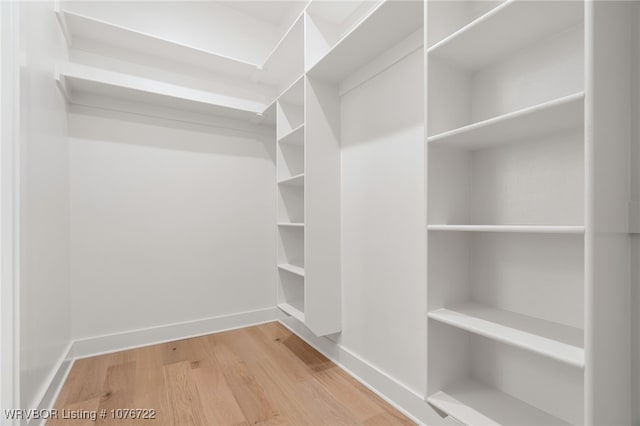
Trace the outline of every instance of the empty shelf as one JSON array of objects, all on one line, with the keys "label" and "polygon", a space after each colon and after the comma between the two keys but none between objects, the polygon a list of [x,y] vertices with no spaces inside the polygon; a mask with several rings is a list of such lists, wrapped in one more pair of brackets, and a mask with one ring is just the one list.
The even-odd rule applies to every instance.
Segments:
[{"label": "empty shelf", "polygon": [[291,273],[299,276],[304,277],[304,269],[305,268],[294,265],[288,264],[279,264],[278,267],[280,269]]},{"label": "empty shelf", "polygon": [[508,232],[531,233],[549,233],[572,234],[584,234],[584,226],[558,226],[536,225],[428,225],[428,231],[456,231],[479,232]]},{"label": "empty shelf", "polygon": [[471,70],[480,69],[511,53],[558,32],[562,31],[583,20],[583,3],[574,1],[546,2],[509,0],[437,43],[427,50],[429,55],[442,57],[463,68]]},{"label": "empty shelf", "polygon": [[303,186],[304,184],[304,174],[299,174],[279,181],[278,182],[279,185],[296,186]]},{"label": "empty shelf", "polygon": [[259,69],[258,65],[194,47],[178,43],[97,19],[68,11],[58,10],[57,15],[61,27],[70,45],[76,47],[80,43],[87,41],[97,42],[109,46],[124,47],[128,50],[145,55],[161,56],[169,60],[209,69],[230,76],[248,79]]},{"label": "empty shelf", "polygon": [[161,107],[192,112],[212,116],[217,116],[252,122],[258,122],[262,112],[266,107],[260,103],[231,97],[125,74],[95,68],[78,64],[67,63],[58,65],[56,79],[58,84],[67,99],[72,103],[84,104],[88,103],[102,105],[114,100],[138,104],[152,111],[157,107]]},{"label": "empty shelf", "polygon": [[476,123],[428,137],[428,143],[439,143],[471,149],[479,148],[533,137],[573,128],[580,126],[584,121],[584,91],[575,94]]},{"label": "empty shelf", "polygon": [[568,423],[505,393],[477,382],[470,380],[450,386],[428,397],[427,402],[463,424],[468,425],[528,425],[532,426],[547,425],[568,425]]},{"label": "empty shelf", "polygon": [[277,226],[284,227],[295,227],[300,228],[304,227],[304,224],[302,223],[295,223],[285,222],[281,222],[277,224],[279,225]]},{"label": "empty shelf", "polygon": [[304,124],[300,124],[288,133],[279,139],[279,142],[283,144],[288,144],[300,146],[304,146]]},{"label": "empty shelf", "polygon": [[298,80],[300,79],[304,72],[304,14],[301,14],[289,28],[285,34],[267,57],[258,76],[259,81],[263,82],[271,86],[275,86],[278,94],[284,91]]},{"label": "empty shelf", "polygon": [[492,339],[536,353],[580,368],[584,367],[583,330],[552,322],[507,311],[496,309],[473,303],[468,303],[446,308],[438,309],[427,314],[429,318],[472,333]]},{"label": "empty shelf", "polygon": [[401,2],[387,0],[374,9],[362,22],[346,35],[323,57],[308,71],[311,76],[322,80],[338,82],[343,80],[352,73],[407,37],[423,26],[423,3],[416,1]]},{"label": "empty shelf", "polygon": [[304,322],[304,313],[300,310],[296,308],[291,304],[287,303],[281,303],[277,305],[279,309],[280,309],[287,314],[294,317],[299,320],[299,321]]}]

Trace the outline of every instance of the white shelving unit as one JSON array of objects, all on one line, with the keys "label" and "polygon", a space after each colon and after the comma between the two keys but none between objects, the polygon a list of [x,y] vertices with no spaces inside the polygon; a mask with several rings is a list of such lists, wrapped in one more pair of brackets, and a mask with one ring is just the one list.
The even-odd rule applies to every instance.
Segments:
[{"label": "white shelving unit", "polygon": [[126,47],[126,49],[138,54],[147,55],[151,53],[178,62],[198,67],[202,67],[220,74],[246,79],[253,78],[262,66],[222,55],[192,46],[179,43],[81,14],[61,9],[59,4],[56,11],[57,18],[69,45],[76,48],[87,49],[96,48],[97,45],[110,46],[118,48]]},{"label": "white shelving unit", "polygon": [[[615,407],[614,398],[624,399],[627,380],[620,372],[626,367],[615,364],[613,344],[624,345],[627,329],[624,313],[616,312],[614,300],[622,303],[624,279],[613,271],[624,267],[624,260],[613,260],[609,249],[624,250],[621,241],[629,230],[612,216],[610,202],[624,212],[623,197],[616,189],[608,202],[605,188],[625,188],[623,153],[629,142],[624,133],[628,78],[610,75],[626,61],[623,48],[612,54],[615,44],[630,34],[624,4],[609,8],[596,2],[508,0],[504,2],[428,2],[426,19],[432,27],[426,37],[427,90],[428,280],[428,365],[427,402],[441,414],[467,425],[494,424],[612,424],[615,415],[624,423],[625,413],[606,413],[604,400]],[[606,326],[593,317],[594,312],[613,316]],[[613,104],[613,111],[593,107],[604,99]],[[616,29],[595,34],[598,25],[614,25]],[[605,380],[606,368],[614,369],[611,382]]]},{"label": "white shelving unit", "polygon": [[129,110],[133,112],[145,110],[154,115],[168,115],[173,119],[176,111],[193,113],[194,117],[223,117],[245,122],[258,123],[266,106],[261,103],[212,93],[139,77],[78,64],[67,63],[59,65],[56,71],[56,82],[67,100],[72,104],[89,105],[109,109]]},{"label": "white shelving unit", "polygon": [[[282,221],[278,227],[278,254],[277,277],[278,287],[277,291],[278,307],[285,313],[304,323],[308,317],[307,310],[305,268],[306,227],[301,224],[305,222],[305,152],[304,129],[304,79],[299,78],[276,100],[276,161],[278,209],[278,220]],[[302,50],[294,60],[302,60]]]}]

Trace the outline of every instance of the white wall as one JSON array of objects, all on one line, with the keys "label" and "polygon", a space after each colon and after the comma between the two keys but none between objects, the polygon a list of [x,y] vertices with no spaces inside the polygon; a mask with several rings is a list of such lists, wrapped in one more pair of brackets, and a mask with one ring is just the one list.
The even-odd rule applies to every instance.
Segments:
[{"label": "white wall", "polygon": [[180,43],[252,63],[262,64],[267,55],[275,46],[281,34],[280,29],[276,26],[212,1],[193,1],[189,2],[171,1],[64,1],[64,9],[70,10]]},{"label": "white wall", "polygon": [[55,85],[52,74],[54,64],[65,57],[65,42],[57,27],[52,1],[20,2],[21,71],[21,206],[20,219],[21,223],[20,346],[20,365],[21,407],[35,408],[67,350],[71,335],[71,309],[69,285],[69,225],[68,150],[65,104]]},{"label": "white wall", "polygon": [[418,394],[424,394],[426,377],[426,269],[424,161],[423,94],[423,57],[421,49],[342,97],[341,123],[342,141],[342,207],[342,252],[343,330],[338,342],[344,347],[380,369]]},{"label": "white wall", "polygon": [[74,109],[69,117],[70,147],[72,286],[73,300],[73,338],[79,339],[219,316],[275,306],[275,169],[272,155],[273,143],[264,143],[246,133],[191,127],[180,128],[174,123],[94,110]]}]

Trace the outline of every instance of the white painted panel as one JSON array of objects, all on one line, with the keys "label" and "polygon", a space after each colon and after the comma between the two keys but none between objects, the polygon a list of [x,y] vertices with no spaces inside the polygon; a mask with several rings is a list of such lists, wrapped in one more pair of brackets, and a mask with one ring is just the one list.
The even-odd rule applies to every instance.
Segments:
[{"label": "white painted panel", "polygon": [[85,115],[85,110],[76,110],[70,116],[71,150],[72,275],[74,310],[74,338],[85,338],[271,307],[275,306],[275,172],[272,143],[266,144],[245,133],[184,126],[180,128],[165,122],[121,114]]},{"label": "white painted panel", "polygon": [[339,332],[343,327],[342,312],[341,245],[341,194],[340,117],[340,106],[337,86],[306,78],[305,85],[305,226],[305,323],[316,335],[324,335]]},{"label": "white painted panel", "polygon": [[342,143],[342,261],[344,320],[340,343],[417,392],[425,388],[425,321],[426,279],[424,156],[423,57],[421,49],[342,97],[341,127]]},{"label": "white painted panel", "polygon": [[586,249],[585,275],[586,281],[585,343],[586,357],[585,384],[586,390],[585,423],[590,424],[630,424],[630,418],[630,313],[629,309],[630,257],[630,239],[628,234],[629,164],[631,119],[630,114],[631,70],[631,2],[610,2],[588,1],[586,5],[586,32],[587,36],[586,63],[588,71],[586,77],[586,162],[587,166],[585,235]]},{"label": "white painted panel", "polygon": [[20,402],[22,408],[36,408],[64,356],[71,339],[71,308],[69,282],[69,227],[68,150],[65,102],[53,83],[52,71],[56,62],[66,59],[65,44],[57,25],[52,1],[19,2],[20,13],[21,69],[20,103],[21,160],[20,253],[21,258],[20,273]]}]

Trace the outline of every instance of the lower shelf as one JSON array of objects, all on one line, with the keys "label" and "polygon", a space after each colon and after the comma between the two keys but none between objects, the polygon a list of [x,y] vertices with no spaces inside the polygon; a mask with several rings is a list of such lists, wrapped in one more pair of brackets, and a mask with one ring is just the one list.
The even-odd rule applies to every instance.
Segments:
[{"label": "lower shelf", "polygon": [[302,267],[290,264],[279,264],[278,267],[280,269],[302,277],[304,277],[304,268]]},{"label": "lower shelf", "polygon": [[492,308],[475,303],[467,303],[446,308],[438,309],[428,313],[429,318],[476,334],[543,355],[579,368],[584,368],[583,330],[507,311]]},{"label": "lower shelf", "polygon": [[279,309],[280,309],[287,314],[292,316],[302,322],[304,322],[304,313],[300,310],[296,308],[291,304],[287,303],[281,303],[277,305]]},{"label": "lower shelf", "polygon": [[568,423],[505,393],[472,380],[468,380],[448,387],[428,397],[426,402],[465,425],[529,425],[533,426],[546,425],[568,425]]}]

